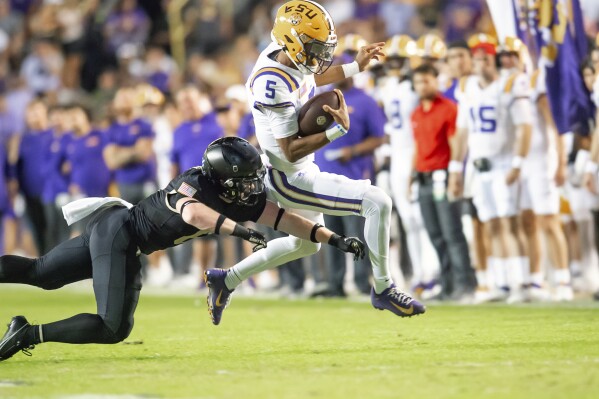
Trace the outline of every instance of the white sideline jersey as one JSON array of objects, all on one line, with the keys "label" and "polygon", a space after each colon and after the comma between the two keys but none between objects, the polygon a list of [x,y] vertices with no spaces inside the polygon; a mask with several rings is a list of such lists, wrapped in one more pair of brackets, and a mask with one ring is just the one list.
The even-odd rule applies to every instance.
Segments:
[{"label": "white sideline jersey", "polygon": [[288,137],[298,133],[298,116],[300,108],[314,95],[315,83],[313,75],[304,75],[298,70],[281,64],[273,59],[281,48],[273,42],[261,53],[246,84],[246,88],[248,95],[248,103],[254,119],[257,138],[261,148],[274,168],[284,172],[295,172],[308,166],[314,159],[315,155],[311,154],[294,162],[289,162],[276,140]]},{"label": "white sideline jersey", "polygon": [[416,94],[413,90],[411,81],[407,80],[400,82],[394,78],[390,78],[385,83],[381,91],[381,100],[387,120],[385,127],[385,133],[390,136],[391,151],[393,156],[414,148],[414,142],[413,133],[411,125],[411,115],[416,107],[418,106],[419,100]]},{"label": "white sideline jersey", "polygon": [[457,124],[458,128],[465,128],[469,130],[468,141],[469,155],[470,159],[489,158],[503,158],[513,156],[516,139],[516,125],[532,123],[532,113],[530,101],[530,83],[528,77],[520,72],[511,74],[503,74],[496,80],[485,88],[480,87],[478,76],[471,76],[462,79],[456,96],[459,103]]},{"label": "white sideline jersey", "polygon": [[556,144],[553,135],[549,135],[548,127],[543,117],[540,113],[537,104],[537,102],[541,96],[546,95],[546,86],[544,68],[542,68],[535,71],[531,77],[531,94],[532,112],[533,118],[531,143],[528,157],[535,158],[541,156],[554,155],[549,152],[556,152]]},{"label": "white sideline jersey", "polygon": [[592,99],[595,105],[595,106],[599,108],[599,75],[597,75],[593,86]]}]

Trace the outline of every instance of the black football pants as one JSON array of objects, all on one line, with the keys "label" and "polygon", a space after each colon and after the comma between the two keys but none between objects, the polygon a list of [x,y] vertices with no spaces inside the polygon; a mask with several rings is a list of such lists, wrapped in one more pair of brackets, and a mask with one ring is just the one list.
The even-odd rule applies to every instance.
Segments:
[{"label": "black football pants", "polygon": [[132,239],[128,229],[128,210],[123,207],[112,207],[93,216],[87,226],[85,233],[62,243],[40,258],[32,259],[9,255],[0,257],[0,283],[16,283],[32,285],[48,290],[58,289],[67,284],[86,279],[92,278],[97,307],[97,314],[79,314],[67,319],[42,325],[43,342],[58,342],[82,344],[89,343],[107,344],[120,342],[128,336],[133,326],[133,317],[138,301],[141,285],[141,264],[136,254],[137,248]]}]

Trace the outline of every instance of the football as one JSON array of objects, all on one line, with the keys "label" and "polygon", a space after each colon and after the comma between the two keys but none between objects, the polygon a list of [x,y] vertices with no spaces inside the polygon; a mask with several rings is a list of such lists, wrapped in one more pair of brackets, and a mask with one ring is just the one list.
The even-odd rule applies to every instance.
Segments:
[{"label": "football", "polygon": [[327,105],[333,109],[338,109],[340,105],[339,97],[335,91],[328,91],[315,96],[308,101],[300,110],[298,118],[299,130],[299,136],[307,136],[322,132],[329,128],[334,121],[333,115],[323,110],[323,106]]}]

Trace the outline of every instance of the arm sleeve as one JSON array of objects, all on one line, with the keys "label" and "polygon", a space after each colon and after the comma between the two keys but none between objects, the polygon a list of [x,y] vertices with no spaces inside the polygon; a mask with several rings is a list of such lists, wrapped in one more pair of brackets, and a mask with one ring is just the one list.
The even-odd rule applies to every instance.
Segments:
[{"label": "arm sleeve", "polygon": [[261,73],[251,81],[250,88],[254,101],[254,108],[260,109],[261,108],[277,109],[284,108],[295,108],[295,103],[292,94],[297,88],[297,83],[293,80],[275,71]]},{"label": "arm sleeve", "polygon": [[531,93],[530,86],[528,79],[525,74],[519,74],[515,79],[511,94],[512,96],[509,107],[510,116],[514,125],[528,124],[532,124],[532,110],[530,96]]},{"label": "arm sleeve", "polygon": [[251,81],[250,87],[254,101],[253,107],[267,117],[269,121],[269,127],[273,133],[275,139],[285,138],[296,134],[298,131],[297,113],[295,107],[296,103],[293,99],[293,91],[297,90],[297,83],[281,74],[274,72],[260,74]]},{"label": "arm sleeve", "polygon": [[299,129],[295,108],[287,107],[283,108],[264,108],[262,111],[269,121],[269,127],[271,130],[275,139],[280,139],[292,136],[298,133]]}]

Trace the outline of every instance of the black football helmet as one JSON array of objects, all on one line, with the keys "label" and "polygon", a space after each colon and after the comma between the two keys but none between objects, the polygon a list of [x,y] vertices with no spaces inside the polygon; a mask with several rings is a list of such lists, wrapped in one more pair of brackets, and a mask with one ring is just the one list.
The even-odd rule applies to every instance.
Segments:
[{"label": "black football helmet", "polygon": [[258,197],[265,191],[263,180],[265,169],[258,150],[247,141],[237,137],[225,137],[216,140],[209,145],[204,154],[202,164],[203,173],[216,185],[223,190],[222,194],[227,200],[245,205],[255,205],[258,201]]}]

